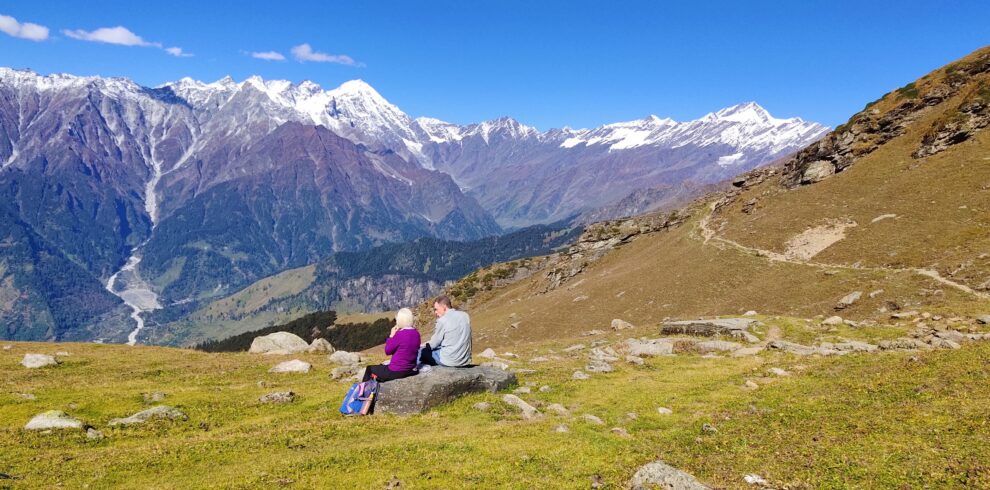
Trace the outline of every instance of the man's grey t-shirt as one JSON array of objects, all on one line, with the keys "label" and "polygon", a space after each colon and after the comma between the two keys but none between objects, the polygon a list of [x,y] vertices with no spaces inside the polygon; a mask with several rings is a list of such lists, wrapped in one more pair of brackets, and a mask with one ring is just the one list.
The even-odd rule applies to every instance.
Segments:
[{"label": "man's grey t-shirt", "polygon": [[438,352],[440,364],[453,367],[465,366],[471,364],[472,358],[472,335],[469,316],[467,313],[454,309],[449,309],[446,313],[437,320],[435,330],[429,342],[431,348]]}]

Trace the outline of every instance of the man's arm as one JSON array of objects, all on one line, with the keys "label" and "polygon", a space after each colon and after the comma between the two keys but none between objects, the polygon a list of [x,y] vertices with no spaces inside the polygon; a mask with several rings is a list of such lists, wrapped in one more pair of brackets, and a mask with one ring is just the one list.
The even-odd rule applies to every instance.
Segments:
[{"label": "man's arm", "polygon": [[445,336],[446,324],[442,317],[437,320],[435,328],[433,334],[428,343],[429,343],[432,349],[436,349],[443,345],[443,341]]}]

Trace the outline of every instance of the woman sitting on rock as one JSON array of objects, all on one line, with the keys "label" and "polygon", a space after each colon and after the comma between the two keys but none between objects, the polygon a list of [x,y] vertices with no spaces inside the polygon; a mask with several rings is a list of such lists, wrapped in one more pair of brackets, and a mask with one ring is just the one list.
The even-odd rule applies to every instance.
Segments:
[{"label": "woman sitting on rock", "polygon": [[420,334],[413,325],[413,315],[411,309],[403,308],[397,312],[395,320],[396,324],[392,329],[389,337],[385,343],[385,353],[393,357],[385,364],[368,366],[364,372],[363,381],[368,381],[374,375],[379,382],[383,382],[403,378],[416,374],[415,368],[421,339]]}]

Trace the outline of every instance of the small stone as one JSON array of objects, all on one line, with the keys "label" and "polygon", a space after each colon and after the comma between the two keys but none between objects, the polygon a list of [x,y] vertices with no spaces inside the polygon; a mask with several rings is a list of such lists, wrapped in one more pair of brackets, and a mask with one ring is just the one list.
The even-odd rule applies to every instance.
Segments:
[{"label": "small stone", "polygon": [[759,388],[759,385],[754,382],[751,380],[747,380],[744,384],[745,389],[754,390]]},{"label": "small stone", "polygon": [[615,427],[610,430],[610,432],[617,435],[621,437],[631,437],[627,430],[621,427]]},{"label": "small stone", "polygon": [[507,363],[498,361],[488,361],[490,362],[485,362],[481,364],[481,366],[492,367],[503,370],[507,370],[511,367]]},{"label": "small stone", "polygon": [[308,373],[312,366],[310,363],[296,359],[288,361],[280,363],[269,370],[270,373]]},{"label": "small stone", "polygon": [[630,413],[626,413],[625,416],[627,420],[637,420],[638,418],[638,414],[634,412],[628,412]]},{"label": "small stone", "polygon": [[536,363],[547,362],[551,360],[547,357],[543,356],[540,356],[532,358],[530,360],[531,363]]},{"label": "small stone", "polygon": [[611,372],[614,370],[611,364],[604,361],[592,360],[585,368],[586,371],[594,373],[606,373]]},{"label": "small stone", "polygon": [[185,413],[173,407],[165,405],[160,405],[137,413],[129,417],[124,418],[112,419],[108,425],[112,426],[140,424],[152,419],[185,420],[188,418]]},{"label": "small stone", "polygon": [[884,289],[878,289],[873,291],[868,294],[869,298],[874,298],[879,295],[884,293]]},{"label": "small stone", "polygon": [[513,393],[520,394],[530,394],[531,392],[531,388],[526,386],[521,387],[517,388],[513,391]]},{"label": "small stone", "polygon": [[639,365],[643,365],[646,361],[641,357],[631,355],[627,355],[626,357],[625,355],[625,360],[629,363]]},{"label": "small stone", "polygon": [[338,350],[328,356],[328,360],[330,363],[342,365],[355,365],[361,363],[361,357],[359,353],[355,353]]},{"label": "small stone", "polygon": [[478,353],[478,357],[493,359],[497,356],[496,352],[491,348],[487,348],[479,354]]},{"label": "small stone", "polygon": [[576,344],[568,347],[562,350],[563,352],[568,353],[574,352],[585,348],[585,344]]},{"label": "small stone", "polygon": [[990,324],[990,314],[985,314],[987,315],[980,315],[976,317],[976,321],[980,324]]},{"label": "small stone", "polygon": [[744,313],[743,316],[756,316],[758,313],[754,310],[749,310]]},{"label": "small stone", "polygon": [[751,485],[758,485],[761,487],[765,487],[770,486],[768,482],[760,476],[756,474],[748,474],[743,477],[745,482]]},{"label": "small stone", "polygon": [[481,411],[486,411],[490,410],[491,406],[491,404],[487,402],[478,402],[471,406],[476,410]]},{"label": "small stone", "polygon": [[80,429],[84,426],[81,421],[71,417],[64,412],[55,410],[50,410],[34,416],[24,427],[27,430],[71,429]]},{"label": "small stone", "polygon": [[514,395],[510,394],[507,394],[502,397],[503,402],[519,408],[522,412],[522,418],[528,420],[542,417],[542,415],[536,408]]},{"label": "small stone", "polygon": [[345,366],[340,366],[333,369],[330,374],[331,378],[335,380],[339,380],[348,378],[357,374],[358,367],[353,365],[347,365]]},{"label": "small stone", "polygon": [[502,356],[506,358],[514,359],[519,357],[519,356],[511,352],[504,352]]},{"label": "small stone", "polygon": [[294,392],[290,391],[284,392],[275,392],[264,395],[258,399],[263,403],[275,403],[279,404],[284,403],[291,403],[295,398]]},{"label": "small stone", "polygon": [[907,319],[915,317],[919,314],[915,311],[908,311],[906,312],[901,312],[892,314],[890,318],[897,319]]},{"label": "small stone", "polygon": [[735,358],[742,357],[752,356],[758,354],[764,350],[764,346],[756,346],[752,347],[746,347],[733,351],[730,355]]},{"label": "small stone", "polygon": [[72,355],[68,352],[64,351],[57,351],[55,354],[55,356],[65,357],[66,356],[70,356]]},{"label": "small stone", "polygon": [[674,412],[669,408],[665,407],[658,407],[657,410],[658,414],[663,415],[670,415]]},{"label": "small stone", "polygon": [[767,371],[771,374],[782,377],[791,375],[789,373],[783,369],[775,367],[772,367]]},{"label": "small stone", "polygon": [[565,433],[569,432],[569,428],[568,426],[564,424],[559,424],[561,425],[556,426],[554,430],[557,433]]},{"label": "small stone", "polygon": [[544,385],[539,388],[539,392],[544,393],[552,391],[552,389],[551,387],[547,385]]},{"label": "small stone", "polygon": [[704,434],[714,434],[718,433],[718,431],[716,427],[708,423],[704,423],[701,428],[701,432]]},{"label": "small stone", "polygon": [[590,298],[586,295],[579,295],[572,300],[572,302],[579,302],[584,301],[589,299]]},{"label": "small stone", "polygon": [[611,322],[611,328],[616,331],[634,328],[632,324],[626,321],[619,319],[613,319]]},{"label": "small stone", "polygon": [[591,376],[581,371],[575,371],[572,376],[572,379],[577,380],[586,380],[591,378]]},{"label": "small stone", "polygon": [[598,417],[594,415],[590,414],[585,414],[580,417],[584,420],[595,425],[604,425],[604,422]]},{"label": "small stone", "polygon": [[86,436],[88,440],[94,440],[98,441],[104,439],[104,434],[98,430],[91,427],[87,429]]},{"label": "small stone", "polygon": [[7,344],[3,346],[3,350],[10,350],[14,347],[12,345],[8,344]]},{"label": "small stone", "polygon": [[31,369],[60,364],[54,357],[48,355],[27,353],[20,363],[25,367]]},{"label": "small stone", "polygon": [[839,316],[831,316],[822,321],[823,325],[835,326],[843,324],[844,320]]},{"label": "small stone", "polygon": [[164,401],[166,394],[162,392],[153,392],[149,393],[143,393],[142,396],[145,403],[154,403]]},{"label": "small stone", "polygon": [[862,291],[854,291],[841,298],[835,306],[834,308],[837,310],[841,310],[851,306],[859,300],[862,295]]},{"label": "small stone", "polygon": [[583,333],[584,336],[592,336],[601,335],[605,333],[603,330],[594,329]]}]

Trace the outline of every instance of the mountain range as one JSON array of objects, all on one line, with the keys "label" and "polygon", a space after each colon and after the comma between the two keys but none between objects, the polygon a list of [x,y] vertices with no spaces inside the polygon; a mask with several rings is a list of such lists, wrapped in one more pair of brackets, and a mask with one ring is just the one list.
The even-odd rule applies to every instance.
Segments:
[{"label": "mountain range", "polygon": [[[547,223],[605,207],[635,192],[662,200],[666,189],[717,182],[798,150],[826,133],[826,127],[797,119],[775,119],[754,103],[740,104],[685,123],[654,117],[587,130],[557,129],[541,132],[509,118],[462,126],[426,118],[412,119],[363,82],[355,79],[327,92],[312,82],[293,83],[252,77],[239,83],[227,78],[208,84],[187,78],[150,89],[126,79],[52,75],[2,68],[0,74],[0,236],[5,248],[0,265],[0,319],[6,339],[118,339],[138,321],[140,310],[225,296],[264,276],[315,262],[335,252],[364,250],[377,245],[429,237],[451,240],[471,240],[538,223]],[[140,307],[119,300],[128,291],[148,294]]]}]

